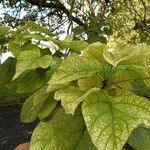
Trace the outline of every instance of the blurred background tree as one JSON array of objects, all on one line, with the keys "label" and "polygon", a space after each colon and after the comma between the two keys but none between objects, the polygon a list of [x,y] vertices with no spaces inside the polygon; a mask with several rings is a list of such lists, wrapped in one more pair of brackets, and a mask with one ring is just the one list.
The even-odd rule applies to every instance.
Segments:
[{"label": "blurred background tree", "polygon": [[0,22],[1,25],[5,25],[10,26],[13,28],[23,24],[29,20],[34,21],[42,25],[47,27],[60,35],[64,33],[71,36],[75,39],[82,39],[86,40],[90,43],[97,41],[101,42],[106,43],[108,36],[113,35],[114,38],[121,40],[126,40],[132,42],[145,42],[150,45],[150,0],[1,0],[0,2],[2,10],[4,10]]}]

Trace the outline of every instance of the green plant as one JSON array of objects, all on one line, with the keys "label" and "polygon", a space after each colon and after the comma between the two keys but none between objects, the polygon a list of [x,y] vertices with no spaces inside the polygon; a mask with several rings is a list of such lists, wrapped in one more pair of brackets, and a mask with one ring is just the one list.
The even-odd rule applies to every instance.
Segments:
[{"label": "green plant", "polygon": [[[16,58],[9,58],[5,63],[0,66],[1,71],[0,84],[4,87],[15,93],[28,94],[30,95],[23,105],[21,115],[21,120],[26,123],[34,121],[38,117],[40,122],[34,131],[31,139],[30,150],[48,150],[52,149],[57,150],[120,150],[127,141],[133,130],[139,126],[143,127],[136,131],[143,133],[147,130],[146,135],[149,139],[150,115],[150,103],[148,99],[136,92],[139,87],[150,88],[150,54],[149,50],[150,46],[145,44],[137,44],[139,45],[129,44],[109,43],[106,45],[97,42],[90,45],[84,41],[76,41],[69,39],[62,41],[54,39],[54,35],[44,28],[32,23],[29,23],[13,33],[8,45],[9,51],[10,49]],[[37,46],[30,43],[32,38],[49,41],[53,44],[53,48],[57,51],[52,55],[48,49],[42,49]],[[137,135],[133,133],[128,142],[139,150],[141,146],[134,139]],[[143,150],[150,146],[147,141]],[[61,51],[65,49],[69,50],[65,54]],[[143,136],[143,142],[146,138]]]}]

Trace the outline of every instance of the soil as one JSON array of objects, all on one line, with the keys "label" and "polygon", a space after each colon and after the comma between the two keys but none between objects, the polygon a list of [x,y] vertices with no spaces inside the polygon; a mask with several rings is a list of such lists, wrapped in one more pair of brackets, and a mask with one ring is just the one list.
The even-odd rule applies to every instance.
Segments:
[{"label": "soil", "polygon": [[14,150],[14,148],[18,145],[22,143],[29,142],[31,137],[32,132],[37,124],[38,123],[37,119],[35,122],[26,124],[21,122],[20,118],[21,104],[18,104],[14,105],[0,106],[0,150]]}]

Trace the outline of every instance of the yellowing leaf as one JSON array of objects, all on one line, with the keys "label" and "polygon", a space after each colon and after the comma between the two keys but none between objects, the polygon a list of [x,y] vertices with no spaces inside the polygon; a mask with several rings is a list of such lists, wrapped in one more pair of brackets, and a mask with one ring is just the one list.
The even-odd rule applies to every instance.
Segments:
[{"label": "yellowing leaf", "polygon": [[50,64],[52,60],[52,57],[50,55],[46,55],[42,57],[40,53],[41,52],[36,50],[34,51],[23,51],[19,53],[17,61],[16,69],[16,73],[14,77],[13,76],[13,80],[17,78],[20,74],[27,70],[30,70],[35,69],[39,67],[40,68],[47,68]]},{"label": "yellowing leaf", "polygon": [[107,47],[103,44],[98,42],[91,44],[87,47],[83,53],[84,56],[90,60],[93,61],[97,60],[98,61],[102,63],[102,62],[106,62],[104,58],[103,57],[103,53],[106,48]]},{"label": "yellowing leaf", "polygon": [[83,100],[81,97],[81,96],[85,93],[78,88],[79,87],[72,86],[68,86],[65,88],[63,88],[57,91],[56,90],[55,97],[53,97],[57,100],[61,100],[61,103],[65,110],[67,114],[74,114],[74,112],[79,103]]},{"label": "yellowing leaf", "polygon": [[120,89],[120,87],[124,89],[130,91],[128,90],[132,91],[133,89],[133,82],[134,80],[128,73],[124,71],[119,71],[121,72],[117,72],[116,75],[117,80],[116,83],[118,83],[114,85],[117,85]]},{"label": "yellowing leaf", "polygon": [[88,133],[87,132],[81,112],[77,112],[73,115],[66,115],[64,111],[65,110],[60,109],[62,110],[57,111],[52,118],[46,121],[41,121],[36,128],[33,133],[31,140],[30,146],[30,150],[96,150],[95,146],[92,143]]},{"label": "yellowing leaf", "polygon": [[102,87],[102,82],[100,78],[95,75],[95,76],[85,78],[81,79],[78,80],[78,85],[81,90],[85,91],[90,90],[90,89],[95,87],[100,88]]},{"label": "yellowing leaf", "polygon": [[101,63],[95,60],[91,61],[84,57],[80,56],[76,54],[70,54],[62,63],[58,69],[53,75],[50,81],[49,80],[49,84],[53,85],[54,84],[61,84],[70,82],[74,80],[76,80],[83,77],[87,77],[91,76],[97,72],[99,72],[101,68]]},{"label": "yellowing leaf", "polygon": [[121,150],[121,149],[127,140],[133,129],[138,127],[141,124],[145,124],[146,126],[150,126],[150,102],[146,99],[142,97],[136,96],[136,95],[132,93],[128,93],[124,91],[119,96],[115,97],[110,97],[103,91],[99,90],[95,90],[88,94],[85,98],[82,107],[82,111],[83,115],[87,128],[88,131],[94,144],[97,148],[99,150]]},{"label": "yellowing leaf", "polygon": [[38,114],[38,118],[41,120],[49,116],[50,114],[56,106],[57,102],[58,101],[54,100],[54,94],[53,93],[49,94],[50,95],[46,98],[45,102],[42,107],[39,113]]},{"label": "yellowing leaf", "polygon": [[[24,122],[31,122],[35,120],[38,116],[39,114],[40,119],[42,119],[48,116],[51,111],[52,111],[55,106],[56,102],[55,104],[54,99],[51,99],[52,95],[48,93],[46,93],[46,87],[42,87],[42,88],[28,98],[25,102],[22,108],[21,113],[21,120]],[[50,106],[48,107],[44,106],[47,104]],[[42,110],[42,109],[46,109],[47,110]]]},{"label": "yellowing leaf", "polygon": [[136,45],[130,44],[122,45],[124,44],[119,44],[109,49],[106,49],[104,52],[104,56],[105,60],[114,66],[117,66],[118,64],[129,65],[137,65],[141,66],[145,64],[146,62],[146,58],[147,60],[150,55],[150,54],[148,50],[149,49],[148,47],[150,46],[146,45]]}]

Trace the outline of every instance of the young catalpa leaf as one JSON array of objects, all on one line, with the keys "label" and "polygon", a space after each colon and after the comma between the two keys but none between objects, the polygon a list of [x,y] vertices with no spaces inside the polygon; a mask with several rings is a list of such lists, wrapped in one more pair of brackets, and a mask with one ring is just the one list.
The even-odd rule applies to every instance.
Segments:
[{"label": "young catalpa leaf", "polygon": [[133,129],[138,127],[140,124],[144,124],[148,126],[150,126],[150,103],[146,98],[140,97],[132,93],[127,92],[123,91],[121,94],[116,97],[111,97],[107,95],[104,91],[100,90],[95,90],[87,95],[84,100],[82,107],[82,111],[83,115],[87,128],[88,131],[94,144],[97,148],[99,150],[121,150],[121,149],[127,140]]},{"label": "young catalpa leaf", "polygon": [[28,70],[30,70],[38,68],[47,68],[50,64],[52,61],[52,57],[50,55],[46,55],[42,57],[41,56],[40,51],[34,50],[30,51],[24,51],[20,52],[17,59],[16,72],[14,78],[13,76],[13,80],[15,79],[21,74],[25,71]]},{"label": "young catalpa leaf", "polygon": [[103,84],[101,79],[97,76],[95,74],[95,76],[84,78],[78,80],[78,85],[81,90],[86,91],[87,91],[95,87],[100,88],[101,88]]},{"label": "young catalpa leaf", "polygon": [[103,53],[106,48],[106,45],[102,44],[103,43],[95,42],[97,43],[90,44],[83,53],[84,56],[90,60],[93,61],[97,60],[98,61],[102,63],[105,63],[103,62],[107,63],[106,62],[104,58],[103,57]]},{"label": "young catalpa leaf", "polygon": [[83,77],[89,77],[93,75],[97,72],[99,72],[101,68],[101,64],[100,62],[96,60],[91,61],[89,60],[85,57],[80,56],[77,54],[70,54],[61,64],[57,71],[54,73],[50,81],[49,80],[49,84],[53,85],[54,84],[61,84],[70,82]]},{"label": "young catalpa leaf", "polygon": [[150,148],[150,128],[146,128],[141,126],[136,129],[134,130],[133,131],[131,135],[128,140],[128,143],[137,150],[149,150]]},{"label": "young catalpa leaf", "polygon": [[67,114],[74,114],[74,112],[79,103],[83,100],[81,97],[84,93],[84,92],[79,89],[79,87],[72,86],[68,86],[66,87],[61,89],[55,92],[55,97],[53,97],[57,100],[61,100],[61,104],[64,108]]},{"label": "young catalpa leaf", "polygon": [[24,122],[31,122],[35,120],[36,119],[44,104],[49,95],[49,93],[44,92],[46,91],[46,87],[42,87],[42,88],[28,98],[25,102],[22,108],[21,113],[21,120]]},{"label": "young catalpa leaf", "polygon": [[96,149],[92,143],[86,129],[83,118],[81,112],[77,112],[73,115],[67,115],[63,109],[57,111],[51,119],[45,121],[41,121],[36,128],[33,133],[31,140],[30,146],[30,150],[96,150]]}]

